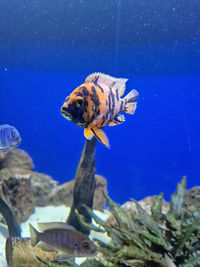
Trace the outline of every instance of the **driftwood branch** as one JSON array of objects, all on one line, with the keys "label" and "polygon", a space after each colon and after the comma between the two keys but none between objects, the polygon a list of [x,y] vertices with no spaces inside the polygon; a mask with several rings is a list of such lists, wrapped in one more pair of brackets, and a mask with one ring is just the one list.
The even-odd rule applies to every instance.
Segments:
[{"label": "driftwood branch", "polygon": [[76,171],[74,188],[73,197],[73,202],[70,214],[67,220],[67,223],[74,226],[77,230],[81,231],[86,234],[88,234],[88,230],[83,227],[79,222],[75,210],[77,210],[79,214],[83,215],[85,222],[91,223],[91,218],[83,206],[84,204],[92,209],[95,189],[96,185],[95,180],[95,159],[96,137],[91,140],[86,140],[85,144],[79,163]]}]

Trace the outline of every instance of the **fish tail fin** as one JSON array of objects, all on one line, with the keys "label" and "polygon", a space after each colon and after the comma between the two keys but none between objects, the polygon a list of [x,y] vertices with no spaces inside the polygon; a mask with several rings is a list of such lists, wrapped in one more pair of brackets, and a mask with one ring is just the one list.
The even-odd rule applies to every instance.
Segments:
[{"label": "fish tail fin", "polygon": [[103,130],[102,130],[98,128],[93,128],[91,129],[97,139],[102,143],[108,148],[110,148],[109,140],[108,139],[106,135]]},{"label": "fish tail fin", "polygon": [[30,223],[29,225],[30,229],[30,233],[31,245],[34,247],[39,241],[38,235],[39,233]]},{"label": "fish tail fin", "polygon": [[126,95],[126,96],[123,100],[125,104],[125,107],[123,111],[129,114],[134,114],[137,104],[137,99],[139,94],[138,93],[134,88],[131,92],[130,91],[128,95]]}]

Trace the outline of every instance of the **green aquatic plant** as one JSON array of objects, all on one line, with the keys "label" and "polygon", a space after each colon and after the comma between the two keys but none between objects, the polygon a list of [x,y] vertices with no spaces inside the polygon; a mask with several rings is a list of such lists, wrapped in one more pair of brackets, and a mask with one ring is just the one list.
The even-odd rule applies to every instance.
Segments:
[{"label": "green aquatic plant", "polygon": [[[99,240],[96,240],[99,246],[99,255],[94,258],[90,258],[79,266],[84,267],[89,266],[120,267],[131,266],[140,267],[144,266],[161,267],[167,266],[194,267],[200,266],[200,208],[193,212],[183,209],[183,203],[186,185],[186,177],[183,177],[182,181],[178,184],[175,193],[171,196],[170,207],[167,213],[162,213],[162,207],[163,193],[156,197],[151,207],[151,213],[146,212],[137,201],[132,200],[136,207],[136,211],[129,210],[128,212],[124,211],[120,206],[111,200],[108,196],[104,194],[108,202],[108,206],[111,208],[113,217],[115,221],[114,223],[105,222],[98,218],[89,208],[84,206],[90,216],[94,219],[96,223],[100,225],[112,240],[107,244]],[[83,216],[78,214],[79,221],[84,225]],[[67,262],[64,266],[77,266],[72,262]],[[61,265],[48,265],[57,267]]]},{"label": "green aquatic plant", "polygon": [[102,254],[102,263],[106,266],[166,266],[166,257],[168,257],[169,261],[175,265],[184,267],[188,266],[200,266],[200,208],[193,212],[188,211],[183,208],[183,204],[186,185],[186,176],[182,180],[177,186],[175,193],[171,196],[170,207],[168,213],[162,213],[162,207],[163,193],[156,197],[151,207],[151,214],[146,212],[137,201],[132,200],[136,207],[137,211],[131,211],[125,212],[119,205],[112,201],[109,197],[105,195],[109,206],[112,210],[112,214],[116,222],[114,225],[102,221],[87,208],[88,211],[95,221],[103,227],[111,240],[110,244],[106,244],[98,240],[99,250]]}]

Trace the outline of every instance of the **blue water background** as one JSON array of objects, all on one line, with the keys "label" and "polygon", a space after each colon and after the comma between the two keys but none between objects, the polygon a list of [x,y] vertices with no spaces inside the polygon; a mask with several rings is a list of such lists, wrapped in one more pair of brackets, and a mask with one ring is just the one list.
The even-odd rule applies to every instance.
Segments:
[{"label": "blue water background", "polygon": [[127,38],[127,43],[120,44],[116,34],[113,43],[79,44],[64,44],[59,42],[52,44],[44,41],[36,43],[24,40],[19,42],[9,42],[9,38],[1,41],[0,50],[0,124],[8,123],[15,126],[20,131],[22,138],[21,148],[28,152],[33,159],[36,171],[48,174],[61,183],[73,179],[85,140],[83,133],[83,129],[64,119],[59,112],[65,98],[75,88],[83,82],[87,75],[93,72],[98,71],[119,77],[128,78],[127,87],[125,95],[132,89],[137,89],[139,93],[138,106],[136,112],[133,116],[126,114],[126,123],[113,127],[108,126],[104,129],[110,141],[111,146],[110,150],[98,142],[96,153],[96,171],[107,179],[109,195],[117,202],[122,203],[126,201],[131,197],[137,199],[164,192],[166,201],[175,189],[177,183],[183,175],[187,175],[187,188],[199,185],[200,169],[200,125],[199,121],[200,107],[199,103],[200,97],[200,38],[196,36],[156,42],[131,44]]}]

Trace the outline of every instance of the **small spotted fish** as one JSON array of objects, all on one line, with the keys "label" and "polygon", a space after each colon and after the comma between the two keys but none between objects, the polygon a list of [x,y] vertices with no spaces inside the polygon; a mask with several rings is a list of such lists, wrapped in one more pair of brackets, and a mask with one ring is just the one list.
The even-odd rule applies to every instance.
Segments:
[{"label": "small spotted fish", "polygon": [[96,255],[97,249],[95,245],[87,236],[82,233],[78,231],[72,226],[64,223],[58,222],[51,223],[38,223],[38,226],[41,232],[38,232],[30,223],[30,228],[31,244],[33,247],[37,244],[45,251],[53,251],[58,253],[59,257],[59,261],[63,261],[68,259],[71,257],[86,257]]},{"label": "small spotted fish", "polygon": [[66,99],[61,109],[61,113],[67,120],[71,121],[77,125],[84,128],[84,134],[87,139],[91,139],[94,135],[102,143],[109,148],[110,147],[108,138],[102,129],[105,125],[114,126],[123,123],[125,120],[124,115],[120,114],[122,112],[134,114],[136,107],[137,103],[138,93],[136,90],[132,90],[126,97],[122,98],[121,97],[124,93],[126,85],[128,79],[116,78],[112,77],[108,75],[96,72],[90,75],[86,78],[85,82],[74,90]]},{"label": "small spotted fish", "polygon": [[20,134],[19,133],[17,129],[13,126],[11,126],[7,124],[2,124],[4,125],[0,125],[0,152],[4,152],[3,153],[15,148],[16,147],[20,144],[21,140]]}]

